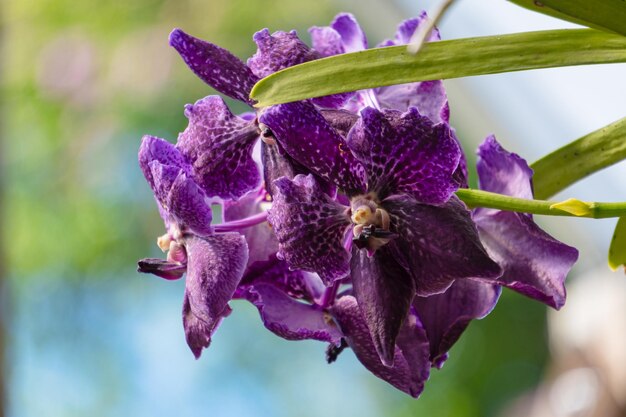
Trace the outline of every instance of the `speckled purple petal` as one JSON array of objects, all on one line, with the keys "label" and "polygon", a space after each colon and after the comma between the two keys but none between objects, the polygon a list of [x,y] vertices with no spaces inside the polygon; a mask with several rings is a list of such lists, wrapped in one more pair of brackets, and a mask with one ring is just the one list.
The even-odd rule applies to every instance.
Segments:
[{"label": "speckled purple petal", "polygon": [[247,268],[236,293],[236,298],[246,298],[246,292],[252,286],[263,284],[271,284],[282,292],[293,298],[312,302],[321,296],[325,288],[321,280],[318,275],[300,270],[291,270],[285,261],[278,259],[275,254],[268,261],[256,261]]},{"label": "speckled purple petal", "polygon": [[300,302],[290,297],[273,285],[266,283],[260,283],[253,286],[249,292],[248,299],[258,308],[265,326],[276,335],[288,340],[298,340],[311,339],[339,344],[342,335],[330,314],[313,305]]},{"label": "speckled purple petal", "polygon": [[564,305],[566,296],[564,282],[567,275],[578,257],[578,250],[558,241],[539,228],[529,217],[519,213],[501,211],[487,216],[481,216],[476,220],[480,237],[490,256],[502,266],[504,272],[498,283],[539,301],[543,302],[557,310]]},{"label": "speckled purple petal", "polygon": [[252,151],[258,136],[258,130],[255,123],[244,120],[232,114],[220,96],[209,96],[198,101],[193,105],[186,105],[185,114],[189,120],[189,124],[186,130],[179,135],[177,147],[193,167],[192,173],[196,181],[204,190],[209,197],[216,196],[227,199],[234,199],[240,197],[260,184],[260,174],[256,163],[252,158]]},{"label": "speckled purple petal", "polygon": [[188,169],[188,165],[176,147],[166,140],[153,136],[145,135],[142,139],[138,155],[139,165],[145,177],[153,191],[155,190],[154,180],[152,174],[152,169],[150,165],[153,161],[157,161],[163,165],[172,166],[181,169]]},{"label": "speckled purple petal", "polygon": [[184,174],[184,170],[176,166],[163,164],[156,160],[149,163],[149,174],[153,193],[164,213],[169,219],[170,211],[170,207],[169,194],[174,183],[179,176]]},{"label": "speckled purple petal", "polygon": [[168,280],[175,280],[180,279],[186,270],[186,265],[175,262],[171,262],[163,259],[153,258],[146,258],[138,261],[138,265],[137,272],[144,273],[149,273]]},{"label": "speckled purple petal", "polygon": [[393,248],[397,248],[396,259],[410,271],[415,281],[417,294],[424,296],[442,292],[449,287],[454,279],[471,277],[498,278],[502,272],[499,266],[487,254],[479,239],[476,227],[463,203],[454,196],[441,207],[422,204],[405,195],[397,195],[388,198],[382,202],[383,208],[387,210],[391,219],[391,231],[400,236],[389,244]]},{"label": "speckled purple petal", "polygon": [[394,357],[396,337],[406,316],[415,293],[414,281],[408,272],[398,264],[388,246],[383,246],[375,252],[372,258],[368,256],[367,250],[354,247],[351,262],[351,272],[354,294],[363,313],[377,351],[383,364],[392,367]]},{"label": "speckled purple petal", "polygon": [[442,81],[436,80],[416,83],[404,84],[382,87],[376,90],[376,96],[381,108],[396,109],[394,110],[405,111],[410,107],[416,107],[420,114],[427,117],[435,124],[443,122],[448,123],[449,119],[448,102],[446,92]]},{"label": "speckled purple petal", "polygon": [[348,208],[336,202],[321,190],[312,176],[297,175],[292,181],[286,178],[277,179],[274,183],[277,189],[272,208],[269,212],[269,219],[279,243],[279,256],[285,259],[290,267],[318,273],[327,285],[348,275],[350,270],[349,263],[350,256],[343,245],[350,223]]},{"label": "speckled purple petal", "polygon": [[368,179],[368,190],[373,191],[382,199],[389,195],[397,193],[405,193],[413,196],[421,202],[432,204],[441,204],[448,200],[459,186],[452,177],[460,158],[460,149],[452,137],[448,126],[444,124],[434,126],[428,118],[421,116],[414,107],[403,113],[388,111],[384,113],[372,108],[365,108],[361,113],[361,118],[354,126],[348,136],[348,144],[354,153],[365,165]]},{"label": "speckled purple petal", "polygon": [[441,368],[447,358],[447,352],[459,338],[469,324],[471,320],[485,317],[495,306],[501,292],[500,286],[468,279],[459,279],[454,282],[452,286],[443,293],[424,297],[416,297],[413,302],[413,306],[426,331],[430,345],[430,357],[435,367]]},{"label": "speckled purple petal", "polygon": [[243,236],[237,233],[224,233],[202,238],[191,235],[186,237],[185,242],[188,259],[186,290],[189,300],[191,312],[198,318],[208,323],[219,318],[234,294],[244,272],[247,261],[248,253],[247,245]]},{"label": "speckled purple petal", "polygon": [[213,232],[211,227],[212,215],[211,208],[207,201],[206,195],[194,181],[183,172],[181,171],[172,186],[165,205],[171,215],[175,218],[177,223],[181,229],[190,229],[195,235],[202,236],[210,236]]},{"label": "speckled purple petal", "polygon": [[228,51],[213,44],[191,36],[179,29],[175,29],[170,35],[169,39],[170,45],[177,50],[185,62],[195,74],[205,82],[220,92],[235,99],[251,104],[253,103],[249,98],[249,93],[258,79],[242,61]]},{"label": "speckled purple petal", "polygon": [[507,151],[498,143],[492,134],[478,147],[478,154],[477,169],[480,187],[483,190],[515,197],[529,199],[533,199],[532,178],[533,172],[525,160],[518,155]]},{"label": "speckled purple petal", "polygon": [[191,305],[188,291],[186,289],[183,304],[182,316],[184,329],[187,343],[197,360],[201,355],[202,349],[206,348],[210,345],[211,337],[223,319],[229,315],[231,311],[230,307],[227,305],[222,313],[217,317],[207,317],[202,315],[198,316]]},{"label": "speckled purple petal", "polygon": [[302,102],[294,102],[270,107],[259,117],[259,121],[269,127],[286,152],[294,159],[325,180],[332,182],[348,194],[358,194],[365,192],[365,175],[363,167],[355,158],[347,147],[343,139],[328,123],[324,118],[310,103]]},{"label": "speckled purple petal", "polygon": [[[410,353],[410,360],[417,360],[420,356],[425,359],[423,365],[416,362],[409,363],[400,348],[396,347],[392,367],[385,366],[381,361],[375,348],[367,326],[355,298],[351,296],[345,296],[336,301],[331,311],[344,335],[348,345],[352,348],[360,362],[377,377],[382,379],[404,392],[416,398],[419,396],[429,375],[430,362],[428,360],[428,346],[423,332],[418,326],[414,326],[413,347],[416,350]],[[409,346],[404,346],[407,351]]]},{"label": "speckled purple petal", "polygon": [[288,32],[278,31],[271,34],[267,28],[255,33],[253,38],[257,45],[257,53],[247,60],[247,65],[257,77],[262,78],[270,74],[285,68],[320,58],[320,56],[317,52],[311,49],[303,42],[299,39],[295,30]]}]

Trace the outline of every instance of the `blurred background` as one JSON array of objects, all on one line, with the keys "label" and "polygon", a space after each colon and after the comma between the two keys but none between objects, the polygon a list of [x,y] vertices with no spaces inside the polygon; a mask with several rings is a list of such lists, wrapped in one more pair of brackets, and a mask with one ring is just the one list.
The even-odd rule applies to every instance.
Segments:
[{"label": "blurred background", "polygon": [[[186,346],[180,316],[184,282],[169,282],[135,273],[136,259],[161,256],[154,240],[164,232],[154,201],[137,165],[136,154],[143,133],[175,140],[186,125],[182,106],[214,92],[191,73],[166,42],[174,26],[225,47],[245,60],[256,50],[251,34],[267,26],[271,31],[295,29],[308,43],[307,27],[327,25],[338,11],[353,12],[367,31],[371,46],[394,34],[398,22],[432,6],[433,1],[319,0],[315,2],[240,0],[149,0],[119,1],[24,0],[1,2],[1,209],[0,292],[2,372],[2,409],[7,416],[336,416],[626,416],[626,285],[623,273],[609,273],[605,258],[615,220],[537,219],[552,235],[580,249],[582,257],[568,281],[569,301],[561,312],[548,311],[544,306],[506,290],[494,312],[484,320],[472,323],[442,370],[434,372],[421,398],[415,401],[369,374],[348,350],[331,366],[324,362],[324,345],[314,342],[287,342],[264,330],[255,308],[243,302],[233,302],[234,312],[222,325],[209,348],[197,362]],[[506,147],[532,161],[574,139],[623,117],[626,111],[625,65],[556,69],[447,81],[453,122],[470,156],[485,136],[493,132]],[[453,38],[574,26],[532,13],[502,0],[459,0],[440,26],[443,38]],[[625,167],[622,163],[563,192],[560,197],[613,201],[626,199]],[[245,111],[243,104],[230,102],[235,112]]]}]

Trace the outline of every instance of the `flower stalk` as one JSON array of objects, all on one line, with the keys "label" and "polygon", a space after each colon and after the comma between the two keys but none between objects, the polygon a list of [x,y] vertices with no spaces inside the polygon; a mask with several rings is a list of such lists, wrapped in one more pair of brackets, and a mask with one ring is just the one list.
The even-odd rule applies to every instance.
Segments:
[{"label": "flower stalk", "polygon": [[482,207],[533,214],[563,216],[583,217],[599,219],[604,218],[622,217],[626,215],[626,202],[608,203],[610,202],[585,202],[575,199],[571,199],[559,202],[543,200],[531,200],[520,198],[474,189],[459,189],[455,194],[471,208]]}]

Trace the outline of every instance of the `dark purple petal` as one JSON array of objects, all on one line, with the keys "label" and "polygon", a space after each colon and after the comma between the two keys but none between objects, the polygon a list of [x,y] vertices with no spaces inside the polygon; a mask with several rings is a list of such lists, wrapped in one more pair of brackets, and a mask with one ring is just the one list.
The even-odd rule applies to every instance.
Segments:
[{"label": "dark purple petal", "polygon": [[182,228],[188,228],[195,234],[199,236],[207,236],[213,233],[211,226],[212,216],[212,211],[205,194],[197,184],[182,171],[173,183],[165,205],[171,215],[175,218],[178,225]]},{"label": "dark purple petal", "polygon": [[479,146],[478,153],[477,170],[479,178],[480,188],[486,191],[527,199],[533,199],[532,179],[533,171],[528,165],[526,161],[517,154],[511,153],[502,148],[493,135],[491,135]]},{"label": "dark purple petal", "polygon": [[266,261],[258,261],[253,263],[247,268],[238,288],[236,294],[236,298],[244,298],[248,288],[261,284],[271,284],[282,292],[293,298],[304,300],[312,302],[321,296],[325,288],[321,280],[318,275],[299,270],[290,270],[285,260],[279,260],[275,254]]},{"label": "dark purple petal", "polygon": [[354,294],[363,313],[377,351],[383,363],[388,366],[392,366],[394,357],[396,337],[406,316],[415,293],[415,289],[413,280],[409,273],[395,261],[392,253],[387,246],[383,246],[374,253],[372,257],[368,256],[367,250],[354,247],[351,262],[351,272]]},{"label": "dark purple petal", "polygon": [[139,164],[142,171],[152,190],[155,191],[155,184],[152,172],[151,163],[156,161],[163,165],[170,166],[180,169],[187,169],[188,165],[179,151],[174,145],[163,139],[157,137],[146,135],[142,139],[138,155]]},{"label": "dark purple petal", "polygon": [[504,271],[502,276],[496,282],[557,309],[563,306],[566,296],[564,284],[565,278],[578,257],[578,250],[558,241],[539,228],[528,216],[518,213],[500,211],[487,216],[480,216],[476,220],[480,237],[490,256],[500,264]]},{"label": "dark purple petal", "polygon": [[269,213],[269,219],[279,243],[279,256],[285,259],[291,268],[296,268],[318,273],[327,285],[349,274],[349,254],[344,247],[345,236],[351,223],[348,213],[349,209],[336,202],[321,190],[312,176],[297,175],[292,181],[286,178],[277,179],[274,183],[277,189],[273,205]]},{"label": "dark purple petal", "polygon": [[389,213],[391,220],[391,231],[400,236],[388,245],[397,250],[396,257],[411,273],[415,281],[417,294],[424,296],[442,292],[449,287],[454,279],[471,277],[498,278],[502,272],[499,266],[488,255],[480,241],[476,227],[463,203],[454,196],[441,207],[422,204],[407,196],[397,195],[383,200],[382,205]]},{"label": "dark purple petal", "polygon": [[430,357],[434,366],[440,369],[447,358],[447,352],[459,338],[469,324],[471,320],[485,317],[495,306],[501,292],[500,286],[467,279],[458,279],[444,293],[423,297],[416,297],[413,302],[413,306],[425,329],[430,343]]},{"label": "dark purple petal", "polygon": [[253,38],[256,43],[258,48],[256,54],[247,60],[247,65],[257,77],[262,78],[270,74],[285,68],[320,58],[320,56],[316,51],[312,50],[303,42],[299,39],[295,30],[288,32],[278,31],[271,34],[268,29],[264,29],[254,34]]},{"label": "dark purple petal", "polygon": [[256,163],[252,158],[252,150],[258,137],[258,130],[254,121],[246,121],[232,114],[220,96],[209,96],[198,101],[193,105],[186,105],[185,114],[189,121],[187,129],[179,135],[177,147],[193,167],[193,175],[195,180],[204,190],[209,197],[216,196],[223,198],[235,199],[258,186],[260,182],[260,174]]},{"label": "dark purple petal", "polygon": [[143,273],[149,273],[168,280],[175,280],[181,278],[186,270],[186,266],[176,262],[171,262],[163,259],[151,258],[146,258],[138,261],[138,266],[137,271]]},{"label": "dark purple petal", "polygon": [[266,328],[282,338],[289,340],[298,340],[311,339],[339,344],[342,335],[329,313],[313,305],[300,302],[290,297],[273,285],[266,283],[260,283],[254,285],[249,292],[248,299],[258,308]]},{"label": "dark purple petal", "polygon": [[382,87],[376,90],[376,96],[381,108],[396,109],[394,110],[405,111],[410,107],[416,107],[420,114],[427,117],[435,124],[443,122],[448,123],[449,119],[448,102],[446,92],[442,81],[437,80],[435,81],[427,81],[416,83],[404,84]]},{"label": "dark purple petal", "polygon": [[186,288],[191,310],[194,316],[208,323],[219,318],[233,295],[243,275],[247,261],[248,252],[244,236],[237,233],[225,233],[202,238],[191,236],[184,239],[188,257]]},{"label": "dark purple petal", "polygon": [[366,167],[368,182],[368,190],[376,192],[379,198],[383,199],[389,195],[397,193],[406,193],[425,203],[440,204],[448,200],[459,186],[453,178],[453,174],[458,165],[461,152],[447,125],[443,124],[434,125],[428,118],[421,116],[414,107],[402,114],[394,111],[382,112],[368,107],[361,111],[361,118],[354,126],[348,136],[348,146]]},{"label": "dark purple petal", "polygon": [[[346,340],[361,363],[376,376],[384,380],[407,394],[417,398],[423,390],[424,382],[428,379],[430,364],[428,360],[428,346],[423,330],[416,324],[412,330],[416,333],[411,337],[407,336],[405,340],[413,340],[412,348],[416,350],[410,353],[410,364],[401,349],[396,346],[392,367],[385,366],[381,361],[376,350],[369,331],[355,298],[351,296],[345,296],[336,301],[331,311],[344,335]],[[419,364],[420,353],[425,363]],[[408,352],[410,343],[403,348]]]},{"label": "dark purple petal", "polygon": [[290,156],[323,179],[334,183],[348,194],[356,194],[365,192],[365,174],[362,166],[347,147],[343,139],[329,124],[324,118],[310,103],[302,102],[295,102],[271,107],[259,117],[259,121],[269,127],[280,144]]},{"label": "dark purple petal", "polygon": [[213,44],[191,36],[179,29],[175,29],[170,35],[169,42],[179,53],[185,62],[195,74],[205,82],[220,92],[235,99],[251,104],[253,103],[249,98],[249,93],[258,79],[242,61],[228,51]]},{"label": "dark purple petal", "polygon": [[223,319],[229,315],[231,311],[230,307],[227,305],[222,313],[217,317],[207,317],[202,315],[198,316],[191,305],[189,295],[186,289],[183,304],[183,312],[182,310],[183,325],[187,343],[196,359],[200,357],[203,348],[207,348],[210,344],[212,335],[215,331]]}]

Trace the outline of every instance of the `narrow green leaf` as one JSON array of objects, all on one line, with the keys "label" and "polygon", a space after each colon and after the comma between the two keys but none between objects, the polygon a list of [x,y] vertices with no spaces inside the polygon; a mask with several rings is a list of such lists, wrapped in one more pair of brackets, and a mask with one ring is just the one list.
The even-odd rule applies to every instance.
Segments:
[{"label": "narrow green leaf", "polygon": [[572,142],[540,159],[530,166],[534,171],[533,178],[535,197],[539,199],[548,198],[588,175],[626,159],[626,117]]},{"label": "narrow green leaf", "polygon": [[561,0],[508,0],[514,3],[525,8],[557,18],[578,24],[602,30],[618,33],[626,36],[626,2],[623,0],[569,0],[565,1]]},{"label": "narrow green leaf", "polygon": [[261,107],[344,92],[410,82],[555,67],[590,64],[626,62],[626,37],[589,29],[577,29],[534,32],[433,42],[425,44],[417,55],[408,54],[405,46],[379,48],[347,54],[338,55],[294,66],[270,75],[257,83],[251,93],[251,98],[257,101],[257,107]]},{"label": "narrow green leaf", "polygon": [[609,250],[608,259],[609,266],[615,271],[620,265],[626,265],[626,217],[620,217],[615,230],[613,236]]}]

